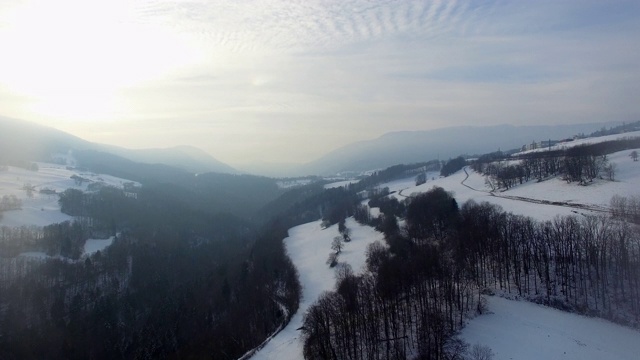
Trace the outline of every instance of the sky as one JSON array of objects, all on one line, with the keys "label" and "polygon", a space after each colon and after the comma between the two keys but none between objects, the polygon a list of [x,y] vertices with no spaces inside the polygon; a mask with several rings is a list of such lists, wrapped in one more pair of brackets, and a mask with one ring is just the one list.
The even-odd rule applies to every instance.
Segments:
[{"label": "sky", "polygon": [[188,0],[184,1],[90,0],[0,0],[0,115],[45,124],[92,141],[134,148],[192,145],[235,167],[257,162],[300,163],[311,161],[334,149],[356,141],[372,139],[391,131],[426,130],[450,126],[510,124],[519,125],[584,123],[640,120],[640,4],[637,0],[435,1],[383,0]]}]

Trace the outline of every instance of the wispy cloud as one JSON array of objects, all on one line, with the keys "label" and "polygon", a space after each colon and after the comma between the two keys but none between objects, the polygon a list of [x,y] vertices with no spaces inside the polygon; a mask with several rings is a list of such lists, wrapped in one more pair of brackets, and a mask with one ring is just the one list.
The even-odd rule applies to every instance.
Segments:
[{"label": "wispy cloud", "polygon": [[[153,127],[153,122],[180,123],[180,131],[164,133],[168,126],[139,133],[121,136],[117,141],[137,146],[159,146],[166,142],[189,143],[205,148],[223,160],[233,162],[260,160],[304,161],[321,155],[335,147],[395,130],[420,130],[451,125],[513,123],[562,123],[638,119],[640,104],[633,98],[640,90],[640,48],[636,45],[640,34],[640,4],[636,1],[585,1],[445,0],[439,1],[355,0],[351,1],[269,0],[260,1],[212,0],[172,1],[160,0],[125,2],[128,15],[117,21],[146,29],[162,29],[184,44],[181,52],[197,49],[197,61],[186,61],[156,77],[117,90],[127,107],[117,113],[122,124],[150,119],[144,126]],[[17,104],[9,115],[28,117],[24,98],[3,90],[0,82],[0,101],[11,99]],[[129,46],[122,59],[142,59],[151,65],[154,61],[144,47]],[[171,48],[150,48],[162,58],[171,57]],[[30,64],[47,67],[46,56]],[[0,40],[3,26],[0,6]],[[126,69],[126,61],[117,66]]]}]

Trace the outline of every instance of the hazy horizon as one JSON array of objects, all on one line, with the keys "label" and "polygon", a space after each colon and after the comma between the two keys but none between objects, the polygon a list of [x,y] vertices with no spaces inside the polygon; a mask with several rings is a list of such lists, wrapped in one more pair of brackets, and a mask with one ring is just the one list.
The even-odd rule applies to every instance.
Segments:
[{"label": "hazy horizon", "polygon": [[305,163],[355,141],[372,139],[390,131],[423,130],[462,125],[544,125],[639,120],[640,106],[634,95],[640,92],[640,51],[638,47],[640,3],[632,1],[484,1],[270,1],[266,2],[206,1],[29,1],[11,0],[0,3],[0,115],[48,125],[92,141],[134,148],[192,145],[233,166],[254,162]]}]

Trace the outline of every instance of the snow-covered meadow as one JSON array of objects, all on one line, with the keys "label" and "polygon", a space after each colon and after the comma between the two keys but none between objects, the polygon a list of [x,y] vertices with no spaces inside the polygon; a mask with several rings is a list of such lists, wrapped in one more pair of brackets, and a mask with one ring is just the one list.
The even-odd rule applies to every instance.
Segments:
[{"label": "snow-covered meadow", "polygon": [[[571,205],[584,205],[584,207],[607,210],[611,199],[616,194],[621,196],[640,195],[640,162],[634,162],[629,155],[632,150],[625,150],[608,155],[609,162],[615,164],[616,172],[615,181],[596,179],[591,183],[585,186],[574,183],[568,183],[559,178],[554,178],[539,182],[532,180],[522,185],[516,186],[504,192],[491,192],[491,188],[486,184],[485,177],[468,167],[447,177],[431,176],[425,184],[415,186],[414,177],[397,180],[380,186],[389,187],[390,191],[397,191],[392,195],[401,201],[409,196],[427,191],[433,187],[438,186],[452,192],[459,204],[472,200],[479,202],[485,201],[502,206],[505,211],[532,217],[538,220],[552,220],[556,215],[597,214],[601,212],[584,209],[577,209]],[[543,204],[539,202],[553,202],[566,203],[566,206],[547,204]]]},{"label": "snow-covered meadow", "polygon": [[[77,189],[83,191],[90,191],[90,185],[98,183],[102,185],[123,188],[128,183],[139,186],[139,184],[128,180],[108,175],[81,171],[63,165],[47,163],[37,163],[37,171],[29,170],[17,167],[9,166],[0,168],[0,197],[11,196],[20,200],[21,208],[4,211],[0,214],[0,225],[12,228],[24,226],[36,226],[41,227],[73,220],[72,216],[62,213],[58,200],[58,194],[68,189]],[[115,236],[108,239],[87,239],[82,254],[88,256],[103,250],[113,243]],[[51,257],[42,251],[27,251],[18,256],[34,259],[46,259]],[[73,177],[82,178],[82,182],[77,182]]]},{"label": "snow-covered meadow", "polygon": [[613,141],[621,139],[630,138],[635,138],[640,137],[640,131],[631,131],[631,132],[609,135],[602,136],[596,137],[592,137],[557,143],[549,147],[542,147],[535,149],[522,151],[514,155],[519,155],[528,153],[550,151],[559,150],[563,150],[578,146],[585,145],[600,143],[609,141]]},{"label": "snow-covered meadow", "polygon": [[460,333],[460,337],[470,344],[479,344],[490,347],[494,355],[494,360],[518,359],[523,360],[553,359],[574,360],[636,360],[640,354],[640,332],[602,319],[591,318],[562,311],[525,301],[510,300],[495,296],[487,297],[488,303],[488,313],[479,316],[470,321]]},{"label": "snow-covered meadow", "polygon": [[[262,349],[254,355],[251,359],[296,360],[303,359],[303,345],[300,328],[306,311],[324,291],[333,290],[335,283],[335,272],[337,267],[331,268],[325,263],[331,251],[331,243],[334,237],[339,236],[338,226],[335,225],[325,229],[321,228],[321,221],[316,221],[295,227],[289,230],[289,237],[284,240],[287,251],[299,273],[302,286],[302,298],[298,311],[292,318],[289,324]],[[356,273],[360,272],[365,264],[366,257],[364,256],[367,246],[376,240],[383,241],[383,235],[370,227],[361,225],[350,218],[346,220],[346,225],[351,231],[351,241],[344,243],[344,248],[338,258],[339,263],[345,263],[350,265]]]},{"label": "snow-covered meadow", "polygon": [[[490,346],[496,359],[637,359],[640,352],[640,332],[600,319],[586,317],[523,301],[509,300],[497,297],[488,297],[489,313],[470,320],[460,336],[469,343]],[[610,163],[615,164],[616,172],[615,181],[596,179],[586,186],[566,182],[558,178],[549,179],[540,183],[533,181],[515,187],[505,192],[492,192],[484,177],[467,167],[447,177],[441,177],[436,173],[427,173],[427,183],[415,186],[415,176],[395,180],[378,187],[388,187],[394,197],[401,200],[438,186],[452,192],[459,204],[472,200],[479,202],[486,201],[500,206],[506,211],[544,221],[551,220],[559,215],[577,215],[598,214],[608,209],[611,197],[617,194],[623,196],[640,195],[640,162],[634,162],[629,156],[631,149],[607,155]],[[332,289],[335,281],[332,270],[325,264],[332,238],[337,235],[337,227],[321,230],[319,221],[292,228],[285,242],[288,251],[300,274],[300,279],[304,289],[301,305],[290,324],[252,358],[257,359],[302,359],[302,342],[299,331],[305,311],[323,291]],[[360,225],[349,219],[346,225],[353,231],[354,241],[346,247],[340,260],[351,264],[356,271],[364,264],[366,244],[384,237],[370,227]],[[589,143],[588,139],[571,144]],[[378,209],[371,209],[372,214],[379,214]],[[555,206],[549,202],[564,203]]]},{"label": "snow-covered meadow", "polygon": [[[46,163],[37,163],[38,171],[33,171],[21,168],[10,166],[0,170],[0,197],[7,195],[14,195],[23,202],[20,210],[5,211],[0,218],[0,226],[16,227],[26,225],[44,226],[73,219],[71,217],[62,213],[58,202],[58,196],[54,194],[41,193],[40,190],[50,190],[59,193],[71,188],[87,191],[88,186],[92,183],[100,183],[110,186],[122,188],[125,183],[131,183],[131,181],[107,175],[79,171],[62,165]],[[71,177],[76,175],[89,181],[83,181],[81,185],[76,183]],[[24,190],[25,186],[31,186],[34,190],[29,194]]]}]

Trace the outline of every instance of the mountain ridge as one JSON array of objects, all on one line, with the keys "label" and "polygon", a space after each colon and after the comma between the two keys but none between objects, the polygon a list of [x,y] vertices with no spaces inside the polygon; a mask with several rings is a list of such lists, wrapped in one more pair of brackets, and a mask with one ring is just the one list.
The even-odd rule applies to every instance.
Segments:
[{"label": "mountain ridge", "polygon": [[49,161],[52,154],[86,150],[97,151],[119,156],[131,161],[149,164],[162,164],[195,173],[215,172],[237,174],[238,170],[216,159],[205,151],[191,145],[182,145],[165,148],[131,149],[112,145],[91,142],[58,129],[28,121],[0,116],[0,160],[29,161]]},{"label": "mountain ridge", "polygon": [[336,149],[315,160],[301,166],[294,170],[300,175],[330,175],[345,171],[363,171],[387,167],[395,164],[420,162],[436,159],[444,160],[464,154],[470,155],[486,153],[500,149],[505,150],[518,148],[533,141],[566,138],[582,133],[590,133],[606,126],[618,125],[615,122],[563,125],[537,125],[521,126],[505,124],[490,126],[459,126],[420,131],[401,131],[386,133],[374,139],[355,142]]}]

